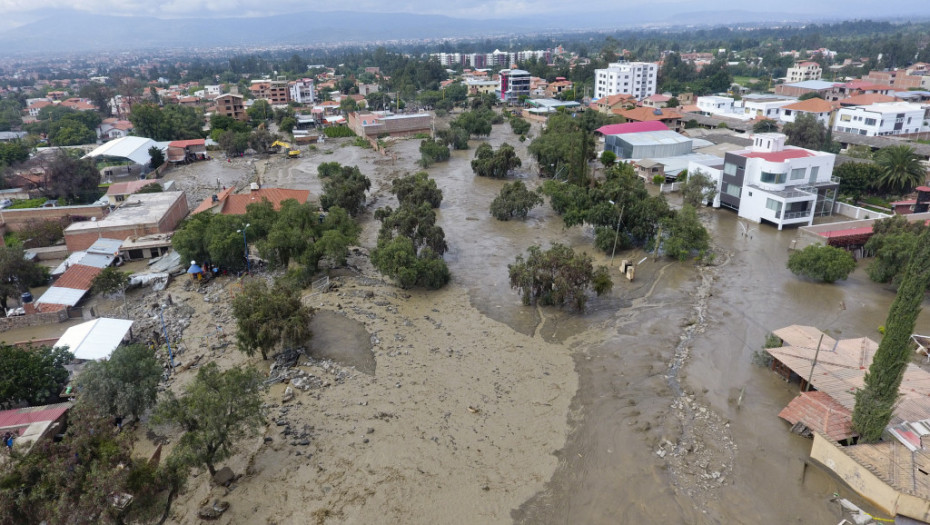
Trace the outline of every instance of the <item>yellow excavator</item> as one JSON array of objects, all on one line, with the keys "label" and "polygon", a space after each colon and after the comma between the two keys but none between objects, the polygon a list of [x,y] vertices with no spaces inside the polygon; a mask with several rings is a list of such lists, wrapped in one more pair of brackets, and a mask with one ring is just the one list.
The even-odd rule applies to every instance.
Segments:
[{"label": "yellow excavator", "polygon": [[300,158],[301,154],[300,149],[292,149],[292,147],[289,143],[281,141],[276,141],[271,144],[271,148],[275,149],[282,148],[286,153],[288,158]]}]

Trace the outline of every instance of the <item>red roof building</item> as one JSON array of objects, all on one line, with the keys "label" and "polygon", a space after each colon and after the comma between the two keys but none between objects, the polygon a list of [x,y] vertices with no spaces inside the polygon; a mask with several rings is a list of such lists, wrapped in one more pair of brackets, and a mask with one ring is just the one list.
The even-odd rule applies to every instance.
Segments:
[{"label": "red roof building", "polygon": [[192,215],[207,211],[229,215],[245,215],[248,204],[259,203],[266,200],[272,203],[275,210],[279,210],[283,201],[293,199],[302,204],[306,203],[309,197],[309,190],[296,190],[277,188],[266,188],[256,189],[244,194],[232,194],[234,188],[230,187],[217,194],[206,199],[193,211]]},{"label": "red roof building", "polygon": [[857,435],[852,428],[852,416],[851,411],[839,403],[826,393],[818,391],[803,392],[788,404],[778,415],[793,425],[801,424],[811,431],[816,431],[826,435],[837,442],[845,440]]}]

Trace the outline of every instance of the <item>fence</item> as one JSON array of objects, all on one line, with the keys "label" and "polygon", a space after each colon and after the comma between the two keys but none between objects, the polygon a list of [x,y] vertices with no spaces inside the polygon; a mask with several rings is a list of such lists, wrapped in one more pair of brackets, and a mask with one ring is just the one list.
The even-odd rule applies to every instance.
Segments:
[{"label": "fence", "polygon": [[874,219],[891,217],[891,214],[879,212],[840,202],[835,202],[832,213],[855,219]]},{"label": "fence", "polygon": [[668,193],[680,191],[681,186],[682,182],[675,182],[671,183],[662,183],[660,186],[660,193]]},{"label": "fence", "polygon": [[330,282],[329,276],[325,276],[311,283],[311,291],[310,297],[314,299],[318,297],[329,288]]}]

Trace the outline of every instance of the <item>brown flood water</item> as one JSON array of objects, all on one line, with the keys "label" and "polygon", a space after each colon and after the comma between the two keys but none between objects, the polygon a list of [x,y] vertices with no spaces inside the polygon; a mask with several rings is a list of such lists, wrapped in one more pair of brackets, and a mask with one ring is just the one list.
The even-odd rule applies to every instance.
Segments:
[{"label": "brown flood water", "polygon": [[[436,178],[445,195],[439,216],[450,246],[446,256],[456,284],[467,288],[475,308],[521,332],[562,343],[574,356],[580,381],[569,418],[572,430],[564,447],[555,451],[560,465],[545,489],[512,513],[518,523],[836,523],[841,516],[837,506],[829,501],[835,490],[851,498],[832,478],[812,467],[802,476],[810,441],[791,434],[777,414],[797,391],[750,360],[770,330],[794,323],[815,325],[838,337],[878,337],[877,327],[883,323],[894,292],[869,282],[861,266],[849,280],[828,286],[798,279],[785,269],[789,242],[798,232],[753,225],[752,239],[740,235],[735,212],[707,210],[703,213],[719,251],[717,266],[701,271],[688,264],[648,260],[638,267],[636,283],[618,279],[610,296],[593,300],[585,316],[523,306],[507,282],[507,264],[530,245],[561,242],[593,254],[604,265],[608,258],[594,253],[590,230],[562,228],[561,219],[546,206],[533,210],[526,221],[498,222],[489,215],[488,206],[504,182],[475,177],[467,165],[474,151],[457,152]],[[709,490],[656,454],[657,448],[664,441],[708,452],[706,471],[723,473],[724,482]],[[496,147],[505,140],[516,146],[523,160],[530,157],[505,126],[496,126],[489,141]],[[683,395],[693,394],[700,408],[680,410],[671,407]],[[717,427],[693,423],[704,409],[719,414]],[[530,187],[539,184],[532,167],[523,166]],[[926,309],[918,323],[918,331],[930,329]],[[642,252],[617,255],[639,261]]]}]

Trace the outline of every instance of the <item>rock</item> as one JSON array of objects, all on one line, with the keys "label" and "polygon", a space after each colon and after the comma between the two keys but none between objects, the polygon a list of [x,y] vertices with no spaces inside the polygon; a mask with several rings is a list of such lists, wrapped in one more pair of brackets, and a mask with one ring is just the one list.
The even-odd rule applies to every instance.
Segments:
[{"label": "rock", "polygon": [[227,466],[222,468],[214,474],[213,479],[214,483],[218,485],[226,485],[235,479],[235,475],[230,467]]},{"label": "rock", "polygon": [[225,501],[221,501],[217,500],[211,505],[204,506],[199,510],[198,515],[202,520],[214,520],[220,517],[229,507],[229,503]]},{"label": "rock", "polygon": [[264,438],[264,442],[267,443],[271,443],[273,440],[273,438],[269,436],[267,436]]},{"label": "rock", "polygon": [[304,446],[308,446],[310,444],[310,440],[308,439],[304,439],[300,441],[299,440],[298,445]]},{"label": "rock", "polygon": [[663,458],[666,456],[667,452],[664,449],[660,449],[656,451],[656,455],[661,458]]},{"label": "rock", "polygon": [[285,388],[285,390],[282,397],[282,403],[286,403],[292,400],[295,396],[293,389],[289,386]]}]

